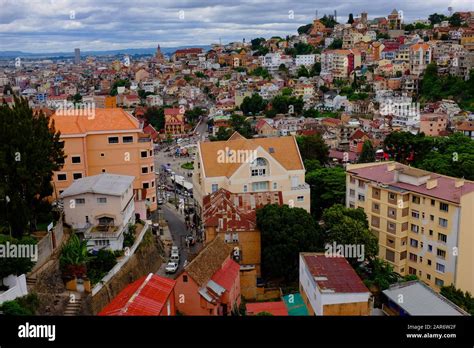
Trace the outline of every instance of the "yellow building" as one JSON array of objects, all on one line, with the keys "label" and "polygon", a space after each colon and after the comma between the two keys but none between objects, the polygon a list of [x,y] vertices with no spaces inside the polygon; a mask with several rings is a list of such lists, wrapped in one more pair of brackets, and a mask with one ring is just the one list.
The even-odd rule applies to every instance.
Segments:
[{"label": "yellow building", "polygon": [[348,165],[347,170],[347,180],[346,203],[347,207],[365,209],[372,232],[379,238],[379,257],[389,262],[400,275],[412,274],[436,290],[445,285],[453,284],[464,291],[474,292],[474,255],[472,251],[474,243],[474,182],[445,176],[421,170],[394,162],[379,162],[375,163]]},{"label": "yellow building", "polygon": [[283,204],[303,208],[310,212],[310,190],[309,185],[305,183],[305,170],[295,138],[291,136],[286,137],[246,139],[236,132],[227,141],[205,142],[198,143],[198,149],[194,165],[193,182],[193,194],[200,210],[202,211],[204,197],[223,188],[233,193],[261,192],[270,191],[275,192],[282,191]]},{"label": "yellow building", "polygon": [[153,146],[151,138],[142,132],[138,120],[119,108],[103,108],[104,109],[81,110],[75,110],[75,115],[71,110],[57,111],[52,117],[56,128],[61,134],[60,138],[64,143],[64,149],[66,156],[64,166],[60,171],[54,173],[53,184],[58,195],[64,190],[71,185],[74,180],[102,173],[128,175],[136,177],[133,184],[133,189],[146,189],[146,198],[148,208],[153,211],[157,206],[156,197]]}]

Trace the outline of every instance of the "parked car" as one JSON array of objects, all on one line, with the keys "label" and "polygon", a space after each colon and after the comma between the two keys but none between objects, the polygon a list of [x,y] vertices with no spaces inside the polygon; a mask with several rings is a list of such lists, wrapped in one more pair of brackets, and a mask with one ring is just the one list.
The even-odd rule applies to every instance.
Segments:
[{"label": "parked car", "polygon": [[171,255],[175,254],[179,255],[179,250],[178,246],[172,246],[171,251]]},{"label": "parked car", "polygon": [[174,262],[178,264],[179,264],[179,255],[177,254],[172,254],[170,258],[170,262]]},{"label": "parked car", "polygon": [[157,205],[162,205],[164,202],[162,198],[158,198],[157,203],[159,204]]},{"label": "parked car", "polygon": [[169,262],[166,267],[165,269],[166,273],[175,273],[177,271],[178,267],[179,267],[177,263],[173,262]]}]

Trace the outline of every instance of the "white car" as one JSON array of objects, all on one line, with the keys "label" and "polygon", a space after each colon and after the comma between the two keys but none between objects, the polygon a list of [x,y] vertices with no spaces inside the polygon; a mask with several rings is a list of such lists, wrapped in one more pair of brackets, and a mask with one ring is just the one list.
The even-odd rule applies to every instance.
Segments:
[{"label": "white car", "polygon": [[166,267],[165,269],[166,273],[174,273],[176,272],[178,268],[178,264],[174,262],[169,262]]},{"label": "white car", "polygon": [[179,255],[179,250],[178,246],[172,246],[171,251],[171,255],[175,254]]}]

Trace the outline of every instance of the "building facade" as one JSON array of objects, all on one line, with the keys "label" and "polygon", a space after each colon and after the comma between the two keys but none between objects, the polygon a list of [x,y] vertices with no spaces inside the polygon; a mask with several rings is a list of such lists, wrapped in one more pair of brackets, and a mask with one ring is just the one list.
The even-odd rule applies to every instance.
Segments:
[{"label": "building facade", "polygon": [[372,232],[379,238],[379,257],[394,266],[394,271],[402,275],[414,275],[437,291],[442,286],[453,284],[464,291],[474,292],[474,279],[472,272],[474,257],[471,251],[474,240],[472,229],[474,225],[474,183],[463,179],[458,179],[420,170],[394,162],[379,162],[375,163],[348,165],[347,170],[347,182],[346,203],[347,207],[364,209]]}]

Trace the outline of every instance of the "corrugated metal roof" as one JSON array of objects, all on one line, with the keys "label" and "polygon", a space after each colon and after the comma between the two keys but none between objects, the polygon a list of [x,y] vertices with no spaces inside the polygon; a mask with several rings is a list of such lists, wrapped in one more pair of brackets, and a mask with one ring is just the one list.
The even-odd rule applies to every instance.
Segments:
[{"label": "corrugated metal roof", "polygon": [[468,315],[468,314],[454,304],[419,281],[414,281],[395,285],[384,291],[383,292],[387,297],[405,311],[411,315],[430,315],[449,316]]},{"label": "corrugated metal roof", "polygon": [[90,176],[79,179],[75,181],[61,194],[61,198],[76,195],[88,193],[92,193],[109,195],[120,196],[131,186],[134,180],[134,176],[110,174],[103,173],[98,175]]}]

